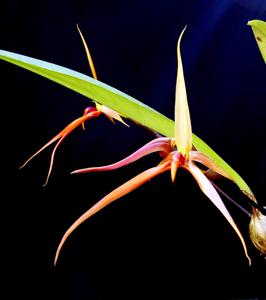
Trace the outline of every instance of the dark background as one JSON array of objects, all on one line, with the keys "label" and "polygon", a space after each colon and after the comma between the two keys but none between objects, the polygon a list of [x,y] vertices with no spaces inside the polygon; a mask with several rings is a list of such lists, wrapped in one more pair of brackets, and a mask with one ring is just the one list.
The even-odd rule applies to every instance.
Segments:
[{"label": "dark background", "polygon": [[[83,167],[101,165],[119,160],[153,138],[148,132],[131,124],[129,129],[119,124],[114,125],[102,117],[87,123],[85,132],[78,128],[58,149],[52,175],[48,186],[42,188],[48,167],[51,149],[47,149],[22,170],[17,169],[26,159],[72,120],[78,117],[91,102],[87,99],[48,80],[9,64],[1,61],[2,163],[2,212],[4,223],[2,227],[2,271],[8,299],[147,299],[189,299],[193,297],[205,299],[266,299],[265,272],[266,263],[248,239],[248,217],[226,200],[225,202],[246,239],[253,265],[249,267],[238,238],[230,226],[219,212],[201,192],[191,176],[183,170],[178,171],[176,183],[171,183],[169,174],[163,174],[108,207],[90,219],[74,232],[63,248],[57,267],[53,268],[53,257],[62,235],[72,222],[94,203],[113,189],[143,170],[158,163],[159,159],[155,154],[122,169],[108,173],[69,176],[70,171]],[[265,131],[266,69],[251,30],[246,24],[251,19],[266,19],[266,1],[258,0],[136,1],[26,1],[11,0],[1,3],[1,31],[0,48],[48,61],[89,74],[86,58],[75,24],[78,23],[89,44],[100,79],[153,107],[173,119],[176,72],[176,41],[183,27],[188,26],[183,40],[182,49],[193,131],[218,152],[247,181],[261,204],[265,203],[265,172],[266,162]],[[232,183],[222,180],[218,183],[244,207],[250,210],[245,197]]]}]

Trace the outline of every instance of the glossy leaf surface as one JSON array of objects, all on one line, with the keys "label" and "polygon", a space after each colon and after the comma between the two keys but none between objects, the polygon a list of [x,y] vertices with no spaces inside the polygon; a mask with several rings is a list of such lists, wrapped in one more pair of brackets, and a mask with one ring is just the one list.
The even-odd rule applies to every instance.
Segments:
[{"label": "glossy leaf surface", "polygon": [[[174,137],[175,133],[174,125],[174,121],[170,119],[148,106],[128,95],[104,83],[76,71],[54,64],[22,55],[14,53],[8,51],[0,50],[0,59],[1,59],[38,74],[62,85],[86,97],[96,101],[101,104],[105,105],[126,117],[167,137]],[[252,191],[238,173],[234,170],[214,151],[204,142],[193,133],[193,144],[196,149],[211,158],[220,168],[224,170],[245,194],[252,199],[254,198]]]}]

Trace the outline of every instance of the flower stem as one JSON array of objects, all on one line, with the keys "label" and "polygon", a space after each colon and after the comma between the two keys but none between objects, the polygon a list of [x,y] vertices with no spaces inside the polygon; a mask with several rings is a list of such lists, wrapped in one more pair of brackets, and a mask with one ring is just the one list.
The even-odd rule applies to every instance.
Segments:
[{"label": "flower stem", "polygon": [[[234,200],[219,187],[212,181],[211,182],[212,184],[215,188],[216,189],[226,198],[235,205],[247,215],[250,217],[251,217],[251,213],[247,210],[244,208]],[[252,204],[253,206],[253,203]]]}]

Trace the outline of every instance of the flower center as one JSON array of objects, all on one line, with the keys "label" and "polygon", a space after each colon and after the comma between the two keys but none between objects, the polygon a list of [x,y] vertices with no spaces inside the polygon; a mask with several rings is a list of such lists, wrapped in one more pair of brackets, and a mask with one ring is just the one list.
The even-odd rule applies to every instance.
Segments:
[{"label": "flower center", "polygon": [[180,152],[178,150],[176,146],[176,143],[174,138],[172,139],[171,140],[171,147],[173,152],[172,158],[172,162],[178,166],[179,167],[184,166],[187,161],[188,161],[188,156],[186,155],[184,155]]},{"label": "flower center", "polygon": [[91,107],[87,107],[84,111],[84,115],[83,113],[84,116],[91,112],[98,110],[95,108],[97,107],[92,106]]},{"label": "flower center", "polygon": [[184,166],[187,161],[187,158],[179,152],[177,151],[175,151],[172,157],[172,161],[180,167]]}]

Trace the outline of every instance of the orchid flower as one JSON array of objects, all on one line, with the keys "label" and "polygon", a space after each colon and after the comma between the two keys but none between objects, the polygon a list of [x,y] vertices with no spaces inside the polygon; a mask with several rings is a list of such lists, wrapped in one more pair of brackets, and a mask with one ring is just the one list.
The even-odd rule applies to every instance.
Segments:
[{"label": "orchid flower", "polygon": [[[57,141],[58,141],[55,146],[53,150],[51,155],[49,168],[47,176],[45,182],[43,186],[47,185],[50,176],[52,171],[54,160],[55,153],[58,147],[65,138],[74,130],[81,125],[84,130],[85,128],[84,124],[88,120],[97,117],[101,114],[103,114],[114,123],[114,119],[122,123],[127,126],[128,126],[121,117],[118,113],[104,105],[101,105],[95,102],[95,106],[87,107],[84,111],[83,116],[76,119],[69,124],[60,132],[42,147],[29,158],[20,168],[20,169],[24,167],[28,162],[45,149],[52,144]],[[77,24],[77,28],[84,46],[90,69],[92,73],[94,79],[98,79],[93,61],[88,47],[82,33]]]},{"label": "orchid flower", "polygon": [[177,57],[178,67],[175,100],[175,138],[161,137],[154,139],[126,158],[120,161],[110,165],[99,167],[88,168],[77,170],[71,173],[83,173],[95,171],[102,171],[113,170],[129,164],[151,153],[158,152],[163,159],[157,166],[148,169],[123,184],[104,197],[76,220],[69,229],[65,232],[57,249],[54,262],[56,264],[61,250],[66,240],[73,231],[86,220],[100,210],[112,202],[126,195],[154,177],[166,171],[170,171],[173,182],[178,168],[183,168],[189,171],[196,180],[200,188],[204,193],[220,211],[233,228],[241,241],[245,254],[250,264],[252,264],[247,252],[247,248],[244,239],[242,235],[215,188],[200,168],[196,166],[195,162],[199,163],[219,174],[231,180],[229,175],[218,167],[211,159],[202,153],[192,148],[192,131],[185,84],[180,48],[181,39],[185,29],[184,29],[179,37],[177,45]]},{"label": "orchid flower", "polygon": [[[122,123],[127,126],[129,125],[126,123],[117,112],[111,109],[104,105],[98,104],[100,103],[95,102],[96,107],[97,111],[99,111],[102,113],[109,119],[113,122],[114,122],[114,119]],[[81,38],[86,54],[87,58],[90,67],[91,73],[92,71],[93,78],[97,80],[98,78],[94,64],[88,47],[84,37],[78,25],[77,24],[77,28]],[[86,113],[86,109],[85,108],[84,114]],[[84,123],[82,126],[84,130]]]}]

